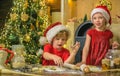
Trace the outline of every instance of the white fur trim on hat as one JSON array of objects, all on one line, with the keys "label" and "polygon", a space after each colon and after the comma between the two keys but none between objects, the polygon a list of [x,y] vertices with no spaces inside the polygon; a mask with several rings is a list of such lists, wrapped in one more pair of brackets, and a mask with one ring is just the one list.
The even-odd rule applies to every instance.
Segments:
[{"label": "white fur trim on hat", "polygon": [[109,23],[110,17],[108,13],[108,12],[101,8],[97,8],[93,9],[93,11],[91,13],[91,20],[92,22],[92,18],[94,14],[98,12],[102,13],[102,14],[105,18],[107,22],[108,23]]},{"label": "white fur trim on hat", "polygon": [[53,27],[46,33],[46,37],[49,43],[51,43],[52,40],[54,36],[58,33],[63,30],[67,30],[68,32],[68,29],[63,25],[58,25]]}]

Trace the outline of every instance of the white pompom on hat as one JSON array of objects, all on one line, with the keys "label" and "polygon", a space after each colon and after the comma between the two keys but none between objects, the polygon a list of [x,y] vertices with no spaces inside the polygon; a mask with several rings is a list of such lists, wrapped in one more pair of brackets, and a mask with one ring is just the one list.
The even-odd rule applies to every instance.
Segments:
[{"label": "white pompom on hat", "polygon": [[102,6],[98,6],[92,10],[91,15],[91,20],[92,22],[92,18],[94,14],[99,12],[102,13],[102,14],[105,18],[108,24],[109,23],[111,26],[111,16],[109,11],[107,7],[108,6],[104,6],[100,5]]},{"label": "white pompom on hat", "polygon": [[49,43],[51,43],[53,38],[57,35],[60,31],[65,30],[69,32],[69,31],[65,26],[60,23],[62,22],[57,22],[55,23],[54,23],[49,26],[47,26],[49,27],[45,30],[44,35],[47,39]]},{"label": "white pompom on hat", "polygon": [[40,45],[44,45],[48,42],[47,41],[46,37],[41,36],[39,40]]}]

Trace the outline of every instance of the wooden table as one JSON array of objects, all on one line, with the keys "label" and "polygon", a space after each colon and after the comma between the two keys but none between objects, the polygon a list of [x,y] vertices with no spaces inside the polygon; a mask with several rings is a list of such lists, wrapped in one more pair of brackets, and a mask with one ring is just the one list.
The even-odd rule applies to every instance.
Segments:
[{"label": "wooden table", "polygon": [[31,73],[33,72],[25,72],[27,73],[21,72],[15,72],[10,70],[8,71],[0,71],[0,76],[120,76],[120,69],[113,69],[111,70],[97,72],[85,73],[81,72],[83,71],[78,70],[74,70],[62,71],[58,72],[50,71],[44,71],[46,70],[42,71],[44,70],[40,71],[40,70],[37,72]]},{"label": "wooden table", "polygon": [[43,76],[120,76],[120,72],[104,72],[100,73],[92,73],[80,74],[47,74]]},{"label": "wooden table", "polygon": [[61,73],[62,74],[58,73],[60,74],[56,73],[46,73],[39,75],[31,74],[33,75],[27,75],[19,74],[7,73],[8,74],[4,73],[1,73],[0,76],[120,76],[120,72],[104,72],[100,73],[101,72],[97,73],[93,73],[79,74],[73,74]]}]

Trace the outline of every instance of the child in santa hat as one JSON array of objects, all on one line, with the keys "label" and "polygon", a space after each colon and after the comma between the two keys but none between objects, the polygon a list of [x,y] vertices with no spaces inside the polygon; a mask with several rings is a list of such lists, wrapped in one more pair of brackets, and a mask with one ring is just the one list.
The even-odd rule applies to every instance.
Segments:
[{"label": "child in santa hat", "polygon": [[77,52],[80,46],[80,42],[76,42],[74,46],[72,48],[72,53],[70,53],[68,49],[64,48],[63,46],[67,41],[69,37],[70,33],[68,29],[63,25],[59,22],[55,22],[57,23],[52,24],[45,30],[44,35],[46,38],[48,42],[48,43],[44,45],[44,48],[42,58],[42,65],[54,65],[63,66],[64,63],[73,63],[75,59],[74,59]]},{"label": "child in santa hat", "polygon": [[106,6],[98,6],[92,10],[91,15],[91,20],[93,24],[94,27],[90,29],[87,31],[85,44],[83,50],[82,56],[82,60],[81,62],[76,64],[76,65],[80,66],[82,64],[86,64],[90,65],[101,66],[101,60],[103,59],[110,48],[110,46],[113,45],[112,49],[113,47],[113,49],[118,47],[120,45],[116,42],[115,42],[112,44],[111,43],[113,36],[113,34],[108,28],[111,23],[111,16],[109,11]]}]

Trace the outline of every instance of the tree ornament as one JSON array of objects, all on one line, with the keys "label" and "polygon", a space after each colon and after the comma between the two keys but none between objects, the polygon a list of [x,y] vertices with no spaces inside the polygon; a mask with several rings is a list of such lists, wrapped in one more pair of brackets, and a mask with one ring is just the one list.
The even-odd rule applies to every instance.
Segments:
[{"label": "tree ornament", "polygon": [[24,11],[27,7],[28,8],[29,5],[27,1],[25,1],[25,4],[24,2],[23,6]]},{"label": "tree ornament", "polygon": [[27,21],[29,17],[28,14],[24,13],[21,13],[21,20],[23,21]]},{"label": "tree ornament", "polygon": [[16,20],[18,15],[15,13],[12,14],[11,12],[10,15],[11,20],[15,21]]},{"label": "tree ornament", "polygon": [[99,1],[100,5],[108,6],[107,7],[111,12],[112,8],[112,3],[110,1],[106,0],[101,0]]},{"label": "tree ornament", "polygon": [[45,6],[46,4],[46,0],[44,0],[38,4],[42,5],[40,6]]},{"label": "tree ornament", "polygon": [[41,17],[45,16],[44,15],[44,10],[39,10],[38,16]]},{"label": "tree ornament", "polygon": [[15,44],[19,42],[18,37],[14,34],[10,34],[8,38],[11,43]]},{"label": "tree ornament", "polygon": [[26,34],[24,37],[24,41],[29,42],[31,39],[29,34]]}]

